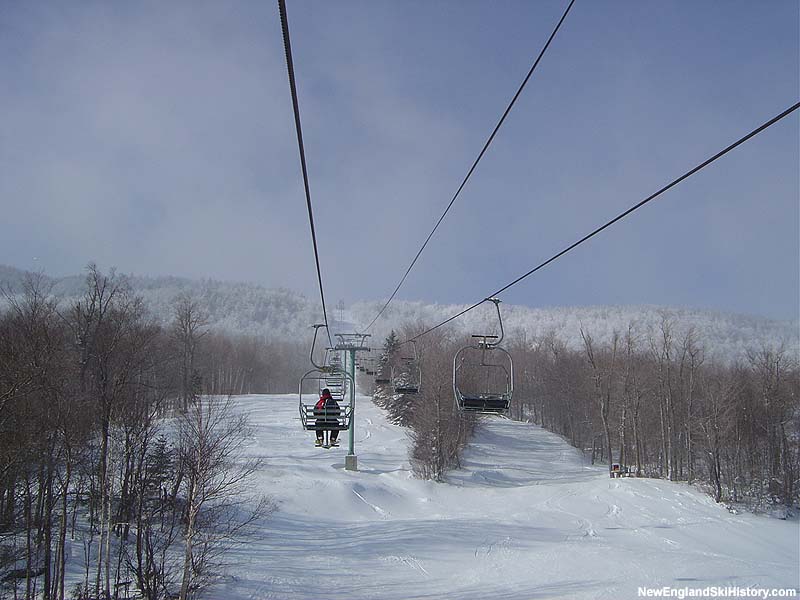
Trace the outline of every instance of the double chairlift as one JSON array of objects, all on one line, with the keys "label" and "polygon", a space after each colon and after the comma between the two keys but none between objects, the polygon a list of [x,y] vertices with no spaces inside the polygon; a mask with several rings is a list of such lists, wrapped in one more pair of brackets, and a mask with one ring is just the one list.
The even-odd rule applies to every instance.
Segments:
[{"label": "double chairlift", "polygon": [[500,300],[496,298],[487,298],[495,305],[500,327],[500,336],[480,334],[471,336],[477,339],[476,343],[462,348],[455,354],[453,364],[453,387],[456,404],[459,410],[466,413],[507,415],[513,394],[513,362],[510,354],[500,346],[504,337],[503,323],[499,307]]},{"label": "double chairlift", "polygon": [[413,395],[419,393],[422,379],[421,367],[416,343],[413,339],[406,342],[411,344],[413,349],[412,356],[401,357],[401,364],[396,367],[391,366],[391,383],[394,394],[406,394]]},{"label": "double chairlift", "polygon": [[[299,409],[302,425],[305,430],[315,431],[320,430],[332,430],[343,431],[349,429],[352,416],[352,407],[350,403],[350,390],[354,383],[353,378],[344,368],[341,351],[331,348],[326,349],[325,359],[322,365],[316,363],[314,359],[314,353],[318,330],[325,325],[314,325],[314,336],[310,353],[310,359],[314,368],[303,375],[299,385]],[[330,391],[331,395],[339,405],[339,409],[316,409],[315,406],[322,392],[326,388]]]},{"label": "double chairlift", "polygon": [[[488,298],[495,305],[501,335],[473,334],[477,342],[458,350],[453,359],[453,388],[457,409],[465,413],[504,415],[508,413],[513,393],[513,361],[511,355],[501,346],[504,336],[503,322],[499,307],[500,299]],[[349,401],[349,391],[356,384],[344,367],[342,352],[332,348],[326,350],[324,364],[315,363],[314,354],[318,330],[325,325],[316,325],[310,355],[311,364],[315,367],[302,376],[299,387],[299,410],[303,428],[307,430],[334,430],[343,431],[349,429],[352,416],[352,407]],[[390,378],[379,377],[374,381],[378,384],[390,384],[395,394],[416,394],[420,391],[422,376],[416,342],[412,342],[414,355],[401,358],[402,364],[396,368],[392,366]],[[315,409],[316,401],[326,387],[340,406],[329,414],[326,409]],[[368,359],[363,369],[367,375],[377,374]]]},{"label": "double chairlift", "polygon": [[375,385],[389,385],[391,382],[391,377],[386,376],[384,368],[379,365],[373,370],[375,377]]},{"label": "double chairlift", "polygon": [[[389,386],[393,394],[413,395],[419,393],[422,377],[420,362],[415,341],[410,339],[407,343],[412,344],[413,350],[413,356],[404,356],[399,359],[400,363],[391,367],[385,366],[376,372],[375,385]],[[387,367],[389,372],[387,377]]]},{"label": "double chairlift", "polygon": [[365,362],[363,371],[366,375],[370,376],[374,376],[376,374],[374,366],[375,360],[370,358],[371,359],[365,359]]},{"label": "double chairlift", "polygon": [[[473,334],[474,344],[459,349],[453,359],[453,388],[456,405],[459,411],[466,413],[498,415],[507,415],[513,395],[513,358],[501,345],[504,338],[504,328],[499,306],[500,300],[496,298],[486,298],[494,304],[499,324],[500,335],[480,334]],[[394,394],[419,394],[422,378],[421,367],[416,342],[409,340],[413,347],[412,356],[402,357],[400,365],[391,367],[389,379],[384,375],[375,379],[377,384],[390,385]]]}]

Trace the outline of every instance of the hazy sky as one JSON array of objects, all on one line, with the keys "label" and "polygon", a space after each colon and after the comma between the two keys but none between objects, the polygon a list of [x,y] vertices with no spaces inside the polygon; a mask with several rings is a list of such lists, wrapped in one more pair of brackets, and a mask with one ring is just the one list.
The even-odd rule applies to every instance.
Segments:
[{"label": "hazy sky", "polygon": [[[0,263],[59,275],[77,273],[90,260],[128,272],[245,280],[317,294],[277,8],[275,2],[0,2]],[[472,302],[504,284],[797,101],[799,84],[798,1],[578,1],[489,151],[398,297],[431,302]],[[561,1],[287,1],[314,206],[321,241],[323,275],[329,301],[386,298],[449,200],[567,4]],[[800,292],[799,119],[796,113],[618,225],[506,293],[505,301],[533,306],[643,303],[708,307],[781,318],[797,318]]]}]

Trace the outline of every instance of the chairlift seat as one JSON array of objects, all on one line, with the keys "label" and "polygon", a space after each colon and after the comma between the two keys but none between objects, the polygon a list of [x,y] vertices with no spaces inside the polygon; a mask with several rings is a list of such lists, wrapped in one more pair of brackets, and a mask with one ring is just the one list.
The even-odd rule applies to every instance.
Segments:
[{"label": "chairlift seat", "polygon": [[459,394],[459,407],[466,412],[489,413],[495,414],[508,412],[510,404],[510,397],[506,394],[485,394],[469,395]]},{"label": "chairlift seat", "polygon": [[419,389],[417,386],[396,386],[394,391],[398,394],[408,394],[412,395],[418,393]]},{"label": "chairlift seat", "polygon": [[310,431],[329,430],[343,431],[349,429],[351,417],[351,407],[347,405],[342,406],[338,409],[333,409],[329,411],[326,409],[316,409],[314,405],[300,404],[300,414],[303,428]]}]

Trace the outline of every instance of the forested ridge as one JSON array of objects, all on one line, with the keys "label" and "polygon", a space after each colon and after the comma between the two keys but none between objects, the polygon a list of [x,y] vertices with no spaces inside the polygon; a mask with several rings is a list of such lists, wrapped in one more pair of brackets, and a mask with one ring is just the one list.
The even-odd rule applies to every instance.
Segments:
[{"label": "forested ridge", "polygon": [[[582,349],[580,326],[588,327],[597,340],[610,341],[614,331],[624,331],[631,322],[640,330],[658,326],[664,314],[670,315],[680,333],[690,328],[708,342],[707,355],[723,362],[746,359],[747,350],[754,346],[784,344],[787,349],[800,350],[800,323],[703,309],[653,306],[619,306],[529,307],[504,304],[503,310],[509,332],[530,339],[556,334],[570,349]],[[270,339],[282,338],[310,344],[310,325],[320,320],[318,301],[287,289],[266,287],[250,283],[187,279],[178,277],[150,277],[127,275],[126,280],[132,291],[142,298],[151,317],[164,326],[172,320],[174,297],[187,294],[203,307],[209,329],[217,332]],[[465,305],[451,305],[395,300],[370,331],[378,345],[393,329],[397,330],[409,323],[433,324],[463,309]],[[337,309],[330,311],[329,318],[334,329],[340,326],[350,332],[369,322],[381,305],[381,301],[357,301],[350,305],[344,315]],[[76,275],[65,277],[42,277],[55,299],[65,303],[75,301],[83,294],[84,276]],[[453,322],[453,332],[468,334],[495,325],[482,311],[474,311]],[[0,265],[0,288],[19,293],[28,273]]]}]

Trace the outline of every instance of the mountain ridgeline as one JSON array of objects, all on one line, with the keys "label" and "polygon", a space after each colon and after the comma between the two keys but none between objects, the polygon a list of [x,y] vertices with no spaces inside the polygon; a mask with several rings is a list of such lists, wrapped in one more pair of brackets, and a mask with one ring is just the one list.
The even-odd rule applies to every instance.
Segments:
[{"label": "mountain ridgeline", "polygon": [[[797,320],[788,321],[699,309],[653,306],[598,306],[537,308],[504,304],[502,310],[508,338],[532,340],[554,334],[572,349],[582,348],[581,327],[599,341],[611,339],[614,331],[623,332],[631,325],[642,334],[656,330],[664,317],[673,321],[680,332],[693,329],[705,347],[706,356],[725,363],[744,359],[748,350],[782,346],[795,355],[800,347],[800,325]],[[284,288],[267,288],[256,284],[205,279],[198,280],[176,277],[154,277],[127,275],[127,280],[133,292],[141,296],[148,311],[161,325],[172,320],[175,299],[182,294],[191,297],[204,311],[208,327],[215,332],[266,340],[284,339],[304,343],[310,340],[310,325],[322,321],[318,301]],[[393,302],[371,331],[375,340],[382,341],[389,332],[410,324],[421,327],[435,325],[467,306],[398,301]],[[360,301],[350,306],[343,318],[335,308],[329,316],[332,328],[344,331],[358,330],[371,320],[382,305],[382,301]],[[494,311],[478,309],[465,315],[450,325],[455,335],[496,332],[497,325]],[[45,283],[61,304],[69,304],[78,299],[85,289],[85,275],[74,275],[60,278],[44,277]],[[0,288],[13,293],[21,292],[27,272],[0,264]]]}]

